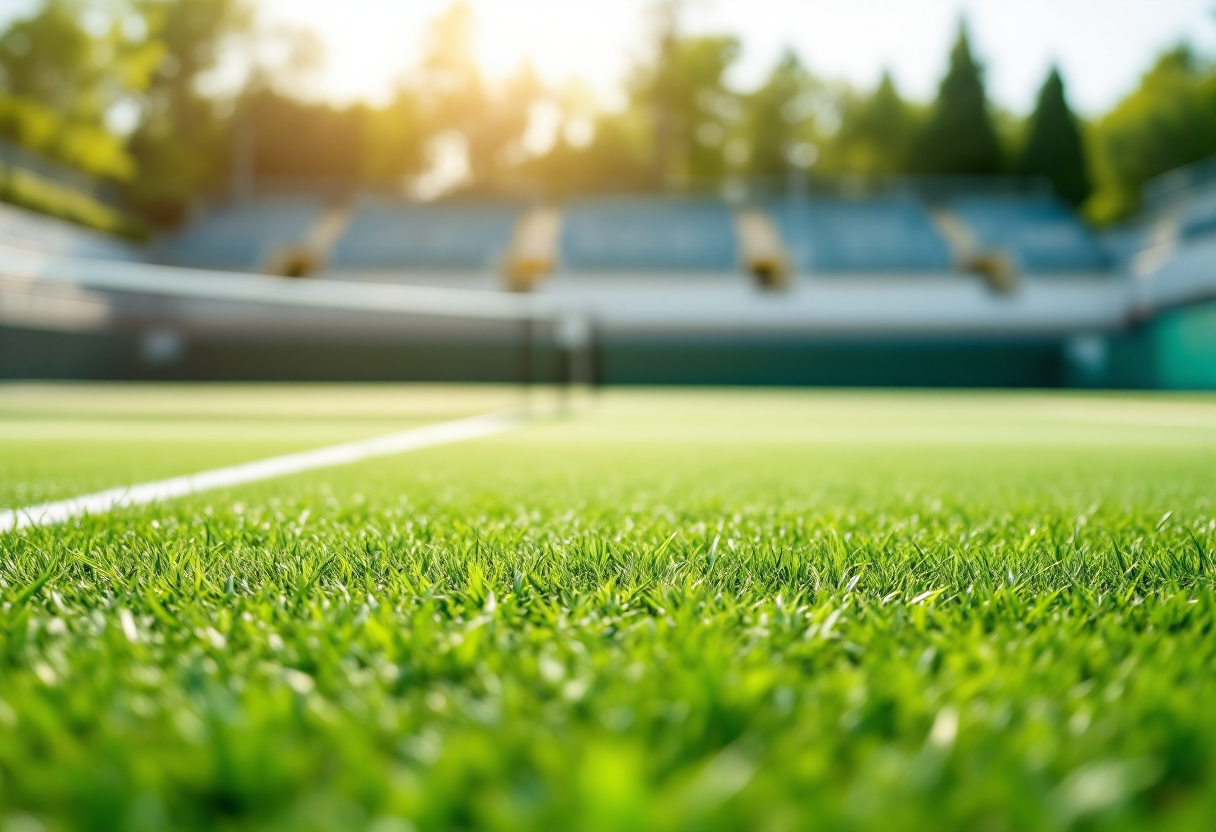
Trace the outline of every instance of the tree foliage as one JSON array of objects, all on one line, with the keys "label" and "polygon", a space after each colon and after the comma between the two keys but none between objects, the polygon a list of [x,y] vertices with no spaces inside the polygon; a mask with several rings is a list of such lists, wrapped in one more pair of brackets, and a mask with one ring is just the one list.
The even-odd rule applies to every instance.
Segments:
[{"label": "tree foliage", "polygon": [[941,83],[938,98],[928,119],[913,145],[909,168],[915,172],[939,175],[995,175],[1002,172],[1003,156],[991,118],[984,88],[982,68],[973,57],[965,27],[961,28],[951,55],[949,70]]},{"label": "tree foliage", "polygon": [[[633,107],[617,112],[601,112],[586,122],[578,118],[566,121],[558,132],[553,146],[548,152],[524,163],[522,172],[539,184],[547,194],[559,196],[581,193],[627,191],[639,192],[655,189],[652,126],[649,115]],[[575,141],[578,131],[570,129],[573,124],[586,129],[587,135]]]},{"label": "tree foliage", "polygon": [[878,86],[870,96],[846,98],[842,106],[841,125],[832,142],[828,162],[833,172],[877,176],[898,174],[907,170],[910,150],[920,124],[916,110],[901,97],[890,74],[885,71]]},{"label": "tree foliage", "polygon": [[752,175],[770,177],[783,175],[792,167],[807,167],[815,161],[814,124],[813,111],[822,87],[792,50],[787,50],[758,89],[746,98],[746,114],[744,118],[744,136],[750,152],[746,170]]},{"label": "tree foliage", "polygon": [[[318,102],[309,102],[265,88],[244,95],[241,104],[250,135],[253,172],[259,177],[274,179],[326,179],[380,184],[399,180],[420,168],[422,151],[416,103],[408,95],[400,95],[387,106],[378,108],[363,104],[340,107]],[[308,141],[299,141],[299,136],[307,136]]]},{"label": "tree foliage", "polygon": [[[663,3],[650,44],[623,79],[624,103],[609,110],[577,83],[548,90],[527,63],[505,80],[485,76],[473,50],[476,21],[468,4],[459,0],[435,18],[427,30],[419,61],[405,74],[388,105],[331,106],[308,100],[306,85],[292,81],[290,67],[259,64],[268,35],[255,20],[252,0],[44,0],[0,33],[0,137],[97,177],[125,181],[130,202],[151,218],[173,222],[198,196],[221,191],[242,157],[235,148],[249,146],[258,176],[339,177],[358,183],[408,180],[433,169],[444,148],[458,147],[468,161],[461,189],[485,194],[527,187],[557,195],[588,191],[697,189],[735,175],[771,179],[798,167],[829,175],[993,175],[1006,172],[1049,177],[1060,195],[1101,222],[1125,217],[1137,207],[1141,185],[1167,170],[1216,154],[1216,72],[1187,48],[1169,51],[1144,75],[1138,88],[1106,115],[1082,125],[1070,110],[1058,71],[1049,75],[1030,119],[993,111],[986,99],[982,69],[961,26],[937,98],[930,107],[903,100],[890,74],[868,93],[817,78],[795,52],[786,52],[755,90],[738,90],[728,80],[741,48],[734,36],[682,34],[677,3]],[[215,83],[229,55],[243,56],[254,68],[244,86]],[[546,112],[553,132],[548,140],[534,141]],[[1010,165],[1004,162],[1002,144],[1022,147]]]},{"label": "tree foliage", "polygon": [[[525,62],[504,82],[496,84],[486,79],[478,67],[474,52],[475,21],[471,10],[465,2],[456,2],[432,21],[426,33],[422,63],[403,90],[397,104],[403,105],[407,94],[417,102],[415,125],[419,128],[412,139],[424,145],[437,137],[458,138],[464,147],[469,169],[467,187],[491,191],[519,153],[531,109],[541,95],[542,86],[531,66]],[[401,140],[412,141],[402,134]]]},{"label": "tree foliage", "polygon": [[0,36],[0,137],[94,175],[118,179],[130,178],[135,172],[135,163],[125,150],[122,138],[107,127],[106,118],[113,107],[146,88],[160,54],[160,46],[142,37],[138,29],[125,29],[114,19],[100,33],[90,32],[83,23],[90,6],[81,0],[48,0],[28,16],[15,20]]},{"label": "tree foliage", "polygon": [[1187,48],[1177,48],[1165,54],[1143,77],[1137,89],[1094,125],[1093,146],[1098,188],[1087,208],[1096,221],[1108,221],[1125,217],[1138,206],[1140,188],[1149,179],[1178,167],[1216,154],[1216,75]]},{"label": "tree foliage", "polygon": [[[648,57],[635,62],[626,79],[626,104],[618,110],[601,110],[590,117],[573,106],[552,149],[542,158],[531,161],[524,166],[551,192],[646,190],[651,191],[682,190],[720,179],[728,170],[728,153],[744,115],[744,104],[727,83],[726,75],[740,53],[737,39],[724,36],[682,36],[669,29],[660,30]],[[583,142],[571,141],[565,128],[573,124],[591,125],[590,136]]]},{"label": "tree foliage", "polygon": [[1017,161],[1016,170],[1020,175],[1045,177],[1051,181],[1057,195],[1074,205],[1080,205],[1088,198],[1092,189],[1086,154],[1079,126],[1067,103],[1063,81],[1058,70],[1053,68],[1040,93],[1036,109],[1030,120],[1029,135]]},{"label": "tree foliage", "polygon": [[141,102],[141,121],[128,143],[141,173],[131,189],[132,201],[160,221],[171,222],[180,217],[193,197],[217,186],[227,170],[231,159],[230,123],[226,117],[225,105],[216,95],[204,92],[202,81],[216,68],[222,47],[252,38],[253,15],[245,0],[136,0],[138,11],[145,23],[149,39],[161,44],[163,53]]},{"label": "tree foliage", "polygon": [[649,122],[651,156],[656,186],[660,188],[690,183],[699,179],[721,176],[725,171],[723,150],[727,132],[740,113],[738,99],[726,84],[726,74],[738,57],[740,45],[736,38],[729,36],[683,36],[665,33],[660,38],[653,59],[635,65],[627,82],[630,99],[629,106]]}]

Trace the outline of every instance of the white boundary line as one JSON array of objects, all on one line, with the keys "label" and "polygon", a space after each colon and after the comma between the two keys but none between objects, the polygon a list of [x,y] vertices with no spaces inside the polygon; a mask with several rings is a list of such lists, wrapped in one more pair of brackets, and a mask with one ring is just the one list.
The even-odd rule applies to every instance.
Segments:
[{"label": "white boundary line", "polygon": [[101,514],[114,509],[168,500],[194,493],[239,485],[270,478],[484,437],[505,431],[519,424],[524,418],[519,412],[500,412],[440,423],[371,439],[300,452],[164,480],[114,488],[65,500],[50,502],[0,512],[0,534],[31,527],[54,525],[79,516]]}]

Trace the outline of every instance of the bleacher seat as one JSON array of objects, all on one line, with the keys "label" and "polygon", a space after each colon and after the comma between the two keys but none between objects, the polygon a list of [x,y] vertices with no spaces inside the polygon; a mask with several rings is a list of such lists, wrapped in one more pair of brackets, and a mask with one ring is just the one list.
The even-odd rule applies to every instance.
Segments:
[{"label": "bleacher seat", "polygon": [[1115,268],[1128,269],[1138,254],[1146,249],[1152,242],[1152,229],[1139,224],[1127,224],[1108,229],[1102,232],[1098,239],[1105,253],[1108,264]]},{"label": "bleacher seat", "polygon": [[179,233],[166,241],[161,248],[161,256],[170,264],[199,268],[240,271],[257,270],[265,267],[275,252],[282,247],[300,243],[324,211],[324,202],[312,199],[263,199],[219,209],[189,224]]},{"label": "bleacher seat", "polygon": [[1190,240],[1216,231],[1216,188],[1210,186],[1197,190],[1182,202],[1179,214],[1178,237],[1183,240]]},{"label": "bleacher seat", "polygon": [[914,272],[951,270],[952,260],[949,247],[935,228],[925,208],[914,200],[897,198],[876,198],[859,200],[837,199],[786,200],[771,207],[796,268],[802,271],[825,272],[907,271]]},{"label": "bleacher seat", "polygon": [[370,199],[357,205],[345,232],[335,244],[330,256],[330,266],[339,268],[464,269],[492,269],[498,266],[510,244],[521,210],[518,205],[441,203],[421,205]]},{"label": "bleacher seat", "polygon": [[1096,238],[1074,213],[1052,198],[968,197],[954,200],[951,205],[955,213],[970,229],[983,246],[1007,251],[1021,272],[1054,272],[1100,270],[1109,267],[1110,259]]},{"label": "bleacher seat", "polygon": [[0,204],[0,245],[31,251],[67,257],[138,261],[146,258],[141,248],[125,240],[62,220],[5,204]]},{"label": "bleacher seat", "polygon": [[739,269],[733,213],[728,204],[710,200],[640,198],[606,198],[575,200],[565,206],[560,237],[561,268],[565,271],[639,271],[650,270],[704,272],[733,272]]}]

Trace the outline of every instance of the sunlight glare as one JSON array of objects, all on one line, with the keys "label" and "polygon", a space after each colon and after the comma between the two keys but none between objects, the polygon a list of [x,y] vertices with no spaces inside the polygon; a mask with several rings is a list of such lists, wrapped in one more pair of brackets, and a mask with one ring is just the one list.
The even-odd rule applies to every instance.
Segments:
[{"label": "sunlight glare", "polygon": [[[608,5],[588,0],[515,0],[511,3],[470,0],[476,25],[475,52],[480,68],[490,80],[503,80],[527,61],[545,82],[558,84],[573,77],[581,78],[598,90],[609,90],[615,85],[641,41],[644,0],[626,0]],[[325,47],[325,63],[316,95],[341,102],[360,99],[383,102],[389,98],[397,81],[421,59],[422,36],[427,24],[450,4],[445,0],[352,0],[342,3],[331,0],[263,0],[262,7],[268,19],[315,30]]]}]

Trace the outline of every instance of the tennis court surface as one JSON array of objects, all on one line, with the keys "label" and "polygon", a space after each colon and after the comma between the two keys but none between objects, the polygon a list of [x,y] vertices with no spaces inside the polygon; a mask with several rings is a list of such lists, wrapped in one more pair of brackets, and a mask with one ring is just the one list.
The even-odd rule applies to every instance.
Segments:
[{"label": "tennis court surface", "polygon": [[0,385],[0,511],[498,413],[526,416],[491,435],[16,530],[0,536],[0,829],[662,829],[1202,829],[1215,812],[1216,596],[1216,397],[1115,394],[623,389],[570,397],[506,387],[263,385]]}]

